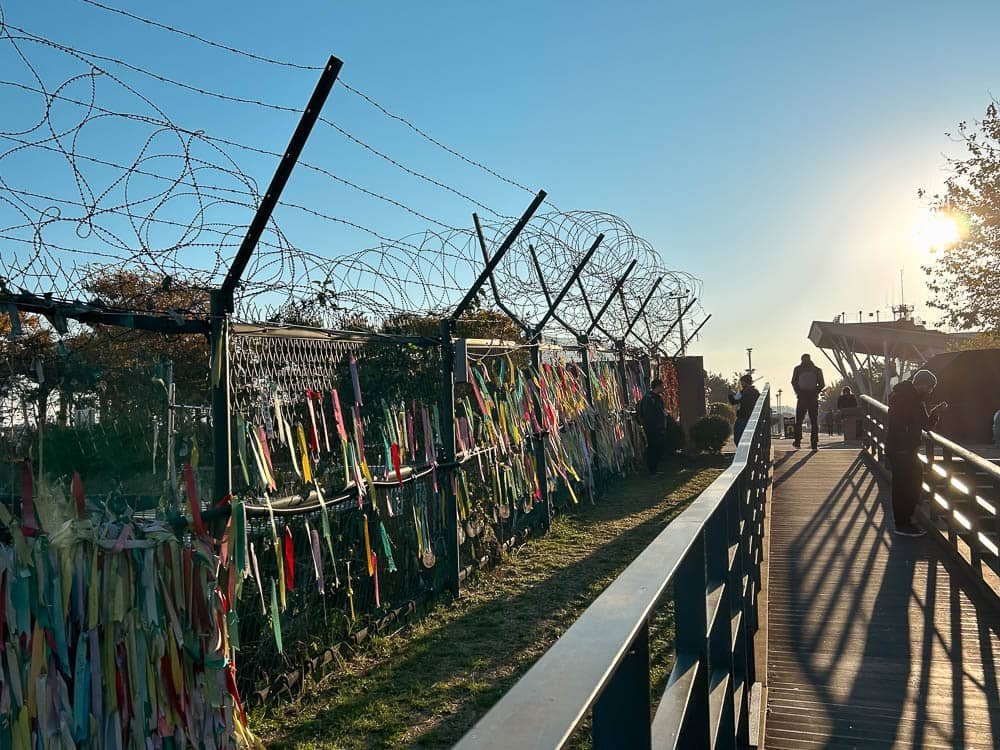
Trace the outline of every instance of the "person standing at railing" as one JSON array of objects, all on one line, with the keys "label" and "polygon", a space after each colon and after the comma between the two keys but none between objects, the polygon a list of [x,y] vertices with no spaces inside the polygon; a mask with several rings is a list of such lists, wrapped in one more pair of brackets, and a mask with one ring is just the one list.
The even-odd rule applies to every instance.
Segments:
[{"label": "person standing at railing", "polygon": [[738,444],[742,434],[749,422],[753,409],[760,394],[754,385],[752,375],[744,374],[740,380],[741,391],[737,394],[729,393],[728,398],[729,402],[737,408],[737,416],[733,430],[734,443]]},{"label": "person standing at railing", "polygon": [[664,451],[667,413],[662,396],[663,392],[663,384],[661,379],[657,378],[651,382],[649,389],[637,405],[637,414],[645,432],[647,441],[646,452],[647,467],[651,475],[658,473],[659,463]]},{"label": "person standing at railing", "polygon": [[803,354],[799,365],[794,368],[792,376],[792,385],[797,398],[795,432],[793,444],[797,449],[801,446],[803,422],[807,413],[809,417],[811,428],[811,449],[818,450],[819,426],[818,409],[819,395],[825,386],[822,370],[811,361],[810,355]]},{"label": "person standing at railing", "polygon": [[943,401],[928,412],[926,403],[937,384],[937,377],[928,370],[919,370],[908,380],[899,382],[893,389],[888,400],[888,414],[886,434],[886,448],[892,472],[892,505],[895,525],[894,534],[910,537],[921,537],[927,533],[913,522],[912,517],[920,497],[923,472],[918,453],[922,440],[923,430],[932,428],[938,421],[941,412],[947,406]]}]

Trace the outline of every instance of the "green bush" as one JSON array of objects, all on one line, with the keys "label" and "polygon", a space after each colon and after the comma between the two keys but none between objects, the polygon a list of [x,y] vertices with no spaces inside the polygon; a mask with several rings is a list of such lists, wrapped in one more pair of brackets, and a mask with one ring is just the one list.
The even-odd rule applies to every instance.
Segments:
[{"label": "green bush", "polygon": [[727,421],[731,428],[736,424],[737,414],[735,407],[727,403],[717,402],[709,403],[708,410],[709,416],[716,416],[723,417]]},{"label": "green bush", "polygon": [[690,437],[696,449],[700,452],[706,452],[714,454],[719,454],[733,430],[728,421],[723,417],[715,415],[708,415],[697,421],[690,429]]}]

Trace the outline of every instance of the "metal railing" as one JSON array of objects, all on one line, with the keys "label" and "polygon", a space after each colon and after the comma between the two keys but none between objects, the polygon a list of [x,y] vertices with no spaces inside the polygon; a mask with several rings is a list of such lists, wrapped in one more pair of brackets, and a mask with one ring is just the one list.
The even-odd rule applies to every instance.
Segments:
[{"label": "metal railing", "polygon": [[[917,512],[961,560],[969,564],[977,578],[1000,597],[995,576],[1000,576],[1000,557],[997,552],[1000,538],[1000,468],[991,461],[932,431],[924,431],[924,451],[920,458],[924,466],[921,501]],[[885,437],[888,407],[867,396],[861,396],[864,417],[862,440],[864,449],[875,459],[880,470],[887,475],[891,473],[891,463],[886,451]]]},{"label": "metal railing", "polygon": [[[752,688],[758,676],[754,636],[758,630],[765,505],[771,482],[771,451],[769,389],[765,387],[739,445],[733,462],[701,495],[663,530],[504,697],[462,739],[456,748],[533,748],[549,750],[562,747],[591,711],[593,748],[733,748],[749,745]],[[676,655],[668,682],[651,722],[650,619],[673,588]]]}]

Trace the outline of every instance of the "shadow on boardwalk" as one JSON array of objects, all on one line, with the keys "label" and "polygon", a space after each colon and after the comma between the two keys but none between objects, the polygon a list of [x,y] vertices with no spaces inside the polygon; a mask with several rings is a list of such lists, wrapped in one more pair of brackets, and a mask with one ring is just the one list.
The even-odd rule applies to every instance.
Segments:
[{"label": "shadow on boardwalk", "polygon": [[892,537],[888,488],[857,451],[795,451],[778,457],[772,511],[769,634],[769,704],[766,746],[774,750],[823,747],[1000,748],[1000,695],[996,678],[1000,644],[1000,614],[988,608],[935,542]]}]

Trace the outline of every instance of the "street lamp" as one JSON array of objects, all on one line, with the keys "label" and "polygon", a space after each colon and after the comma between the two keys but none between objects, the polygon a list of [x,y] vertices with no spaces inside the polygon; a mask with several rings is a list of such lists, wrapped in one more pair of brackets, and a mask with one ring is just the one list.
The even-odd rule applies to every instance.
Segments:
[{"label": "street lamp", "polygon": [[778,420],[779,436],[783,438],[784,436],[784,426],[783,415],[781,411],[781,396],[783,391],[780,387],[776,392],[777,406]]}]

